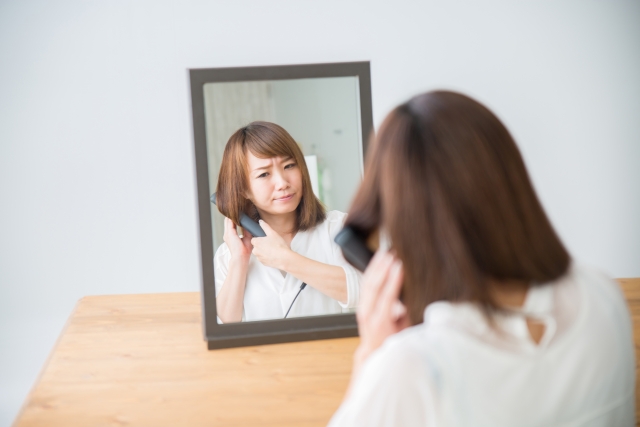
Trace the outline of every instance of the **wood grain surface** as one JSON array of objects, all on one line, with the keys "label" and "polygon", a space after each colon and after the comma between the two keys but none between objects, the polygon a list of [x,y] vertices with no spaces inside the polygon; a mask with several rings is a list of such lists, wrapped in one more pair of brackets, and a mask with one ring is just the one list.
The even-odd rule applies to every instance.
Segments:
[{"label": "wood grain surface", "polygon": [[[15,423],[15,427],[38,426],[257,426],[324,426],[340,404],[350,376],[352,355],[358,343],[358,338],[350,338],[208,351],[202,337],[199,294],[195,293],[99,296],[84,297],[77,305]],[[640,279],[619,279],[632,312],[637,357],[640,349]]]},{"label": "wood grain surface", "polygon": [[636,426],[640,426],[640,364],[639,366],[640,358],[640,278],[631,278],[627,279],[618,279],[624,292],[630,311],[632,317],[636,359]]},{"label": "wood grain surface", "polygon": [[16,422],[16,426],[235,426],[324,426],[340,404],[350,376],[352,356],[358,342],[357,338],[350,338],[208,351],[202,336],[199,293],[164,294],[84,297],[78,304]]}]

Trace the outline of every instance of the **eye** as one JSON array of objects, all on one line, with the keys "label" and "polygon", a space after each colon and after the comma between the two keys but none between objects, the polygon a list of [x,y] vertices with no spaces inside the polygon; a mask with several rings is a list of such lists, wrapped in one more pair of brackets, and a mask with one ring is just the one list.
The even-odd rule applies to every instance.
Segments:
[{"label": "eye", "polygon": [[292,168],[296,166],[296,163],[290,163],[286,165],[285,165],[284,169],[288,169]]},{"label": "eye", "polygon": [[257,178],[263,178],[268,176],[268,174],[269,173],[265,172],[261,174],[256,177]]}]

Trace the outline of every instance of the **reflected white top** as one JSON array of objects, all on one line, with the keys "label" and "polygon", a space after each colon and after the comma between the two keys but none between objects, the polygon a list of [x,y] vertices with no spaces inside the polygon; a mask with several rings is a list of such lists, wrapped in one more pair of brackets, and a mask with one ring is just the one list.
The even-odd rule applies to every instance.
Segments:
[{"label": "reflected white top", "polygon": [[[325,221],[310,230],[298,232],[291,241],[291,250],[306,257],[323,263],[342,267],[346,274],[348,300],[345,305],[308,285],[300,293],[286,318],[332,314],[339,314],[353,311],[359,301],[360,272],[345,261],[338,245],[334,242],[334,238],[343,226],[347,214],[337,211],[328,211]],[[280,270],[261,264],[252,254],[249,263],[244,299],[243,321],[250,321],[283,318],[300,288],[302,281],[289,274],[283,275]],[[214,257],[215,290],[217,295],[222,287],[227,274],[231,255],[227,245],[223,243],[218,249]]]},{"label": "reflected white top", "polygon": [[[436,302],[425,309],[425,322],[391,337],[365,361],[351,394],[331,420],[330,427],[347,426],[557,426],[606,427],[635,425],[635,372],[634,349],[630,316],[619,285],[607,277],[575,264],[566,275],[552,285],[531,288],[519,314],[497,316],[497,326],[505,332],[501,335],[490,327],[478,307],[470,303]],[[537,346],[530,337],[523,314],[539,319],[546,324],[544,337]]]}]

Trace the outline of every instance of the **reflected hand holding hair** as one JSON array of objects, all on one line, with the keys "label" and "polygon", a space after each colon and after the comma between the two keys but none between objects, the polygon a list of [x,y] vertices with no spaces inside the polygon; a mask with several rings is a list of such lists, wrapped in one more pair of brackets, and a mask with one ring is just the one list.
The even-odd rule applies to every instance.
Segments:
[{"label": "reflected hand holding hair", "polygon": [[387,338],[411,325],[406,308],[399,300],[403,279],[403,271],[402,262],[389,252],[380,250],[375,255],[365,271],[361,287],[360,304],[357,309],[357,320],[360,338],[360,344],[354,355],[354,377],[362,364],[370,354],[382,345]]},{"label": "reflected hand holding hair", "polygon": [[292,250],[283,237],[264,221],[260,219],[259,223],[266,235],[265,237],[255,237],[250,240],[251,245],[253,245],[253,255],[264,265],[270,267],[277,268],[281,270],[285,270],[285,261],[287,257],[292,254]]},{"label": "reflected hand holding hair", "polygon": [[347,303],[348,297],[346,287],[346,277],[343,267],[327,264],[311,259],[299,254],[292,250],[286,240],[265,221],[261,220],[259,222],[267,237],[255,237],[250,241],[253,245],[253,255],[263,264],[289,273],[300,280],[332,298],[343,303]]},{"label": "reflected hand holding hair", "polygon": [[243,229],[243,235],[241,238],[237,233],[236,226],[231,219],[224,217],[224,234],[223,239],[229,248],[233,259],[245,260],[247,263],[252,252],[252,245],[251,241],[253,236],[245,229]]}]

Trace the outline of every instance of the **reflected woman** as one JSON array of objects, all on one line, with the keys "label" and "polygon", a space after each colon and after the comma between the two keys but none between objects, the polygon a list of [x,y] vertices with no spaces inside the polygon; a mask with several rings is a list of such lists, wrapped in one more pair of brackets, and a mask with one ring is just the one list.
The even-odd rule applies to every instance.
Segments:
[{"label": "reflected woman", "polygon": [[[273,123],[265,122],[254,122],[234,132],[225,147],[217,187],[217,207],[225,217],[224,243],[217,250],[214,259],[216,295],[218,318],[223,323],[272,319],[342,313],[356,307],[359,297],[360,274],[345,261],[333,238],[342,227],[347,214],[337,211],[325,212],[323,205],[314,195],[304,157],[298,145],[285,129]],[[240,237],[235,230],[242,212],[257,221],[265,232],[267,237],[253,237],[246,229]],[[308,285],[301,290],[303,282]]]}]

